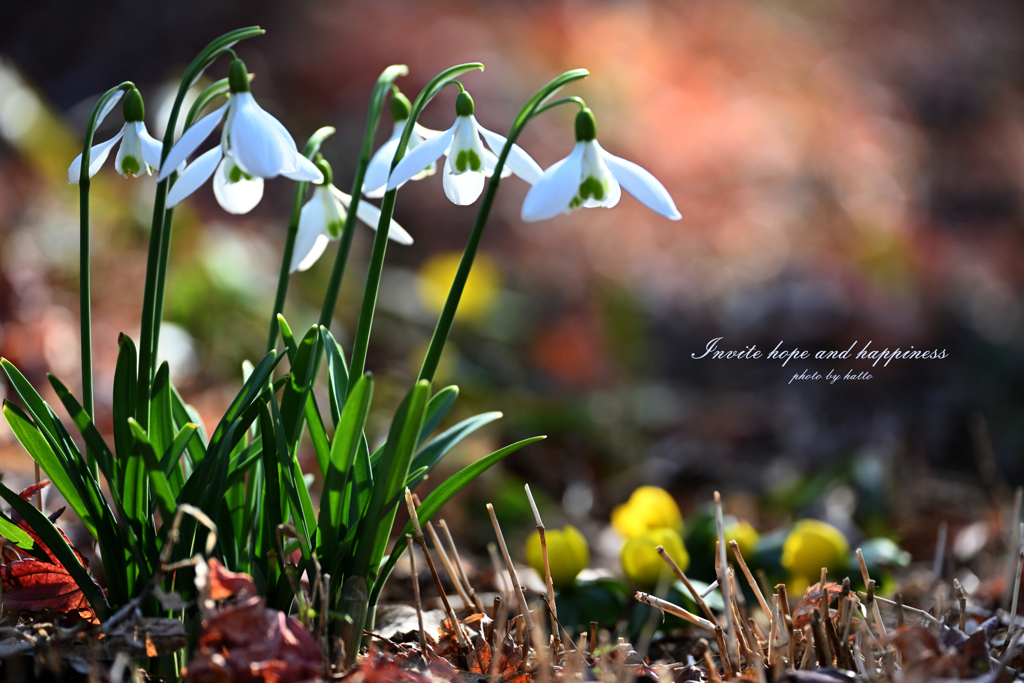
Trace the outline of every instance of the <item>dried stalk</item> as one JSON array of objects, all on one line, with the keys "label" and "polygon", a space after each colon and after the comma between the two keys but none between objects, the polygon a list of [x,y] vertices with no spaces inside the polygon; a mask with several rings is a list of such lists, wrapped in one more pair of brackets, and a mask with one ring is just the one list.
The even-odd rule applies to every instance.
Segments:
[{"label": "dried stalk", "polygon": [[452,552],[454,563],[463,584],[467,591],[477,613],[484,613],[484,608],[483,603],[476,593],[472,585],[469,580],[453,539],[445,521],[442,518],[439,523]]},{"label": "dried stalk", "polygon": [[433,544],[444,567],[452,585],[455,589],[463,603],[463,606],[467,609],[472,609],[473,605],[470,600],[469,596],[462,585],[457,572],[446,552],[432,523],[428,521],[426,525],[427,531]]},{"label": "dried stalk", "polygon": [[546,530],[528,484],[525,484],[525,491],[534,515],[541,545],[548,601],[549,607],[553,618],[552,625],[552,633],[557,634],[554,617],[557,617],[557,607],[555,601],[553,585],[549,563],[549,558],[546,539]]},{"label": "dried stalk", "polygon": [[748,567],[739,548],[737,541],[730,540],[729,545],[748,583],[752,589],[758,601],[765,616],[771,621],[772,617],[772,613],[758,585]]},{"label": "dried stalk", "polygon": [[724,526],[724,516],[720,492],[715,491],[714,495],[717,533],[718,537],[718,545],[716,554],[718,566],[717,571],[717,577],[722,593],[726,616],[726,640],[730,658],[736,648],[736,633],[732,613],[729,607],[731,600],[730,592],[726,572],[727,568],[726,545]]},{"label": "dried stalk", "polygon": [[[857,547],[856,554],[865,586],[867,588],[871,580],[864,560],[862,550]],[[868,605],[873,611],[873,616],[876,624],[878,625],[879,635],[885,637],[886,631],[881,619],[880,613],[877,604]]]},{"label": "dried stalk", "polygon": [[703,599],[703,598],[691,583],[684,573],[667,553],[660,544],[656,550],[662,558],[668,565],[687,589],[690,593],[694,601],[706,616],[711,623],[717,625],[717,620],[709,607]]},{"label": "dried stalk", "polygon": [[528,605],[515,569],[508,552],[506,544],[493,508],[492,504],[488,503],[487,507],[502,553],[510,577],[515,591],[520,611],[526,622],[527,631],[532,634],[534,627],[532,617],[529,610]]},{"label": "dried stalk", "polygon": [[429,659],[425,632],[424,627],[422,608],[418,576],[413,548],[413,538],[411,534],[406,534],[407,548],[409,556],[414,598],[418,623],[418,631],[420,646],[424,659]]},{"label": "dried stalk", "polygon": [[665,600],[641,591],[637,591],[634,596],[636,600],[660,610],[677,616],[693,624],[712,632],[715,630],[716,625],[708,620],[693,614],[683,608]]}]

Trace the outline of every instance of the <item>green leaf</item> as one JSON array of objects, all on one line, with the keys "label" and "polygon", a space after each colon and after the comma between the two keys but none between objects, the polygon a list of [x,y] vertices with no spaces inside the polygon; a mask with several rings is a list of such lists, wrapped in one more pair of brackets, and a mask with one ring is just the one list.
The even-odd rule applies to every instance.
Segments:
[{"label": "green leaf", "polygon": [[[284,357],[271,350],[254,368],[252,373],[234,399],[215,430],[206,453],[215,452],[224,438],[225,433],[241,414],[249,408],[260,394],[267,389],[267,381],[277,364]],[[255,412],[249,422],[249,424],[257,418]]]},{"label": "green leaf", "polygon": [[158,369],[153,381],[150,414],[149,432],[150,442],[155,452],[162,454],[169,448],[175,436],[168,362],[164,361]]},{"label": "green leaf", "polygon": [[444,419],[458,396],[459,390],[457,386],[451,385],[437,392],[428,403],[423,428],[420,435],[418,445],[422,445]]},{"label": "green leaf", "polygon": [[321,500],[319,523],[323,545],[332,553],[339,535],[339,531],[348,518],[343,506],[350,475],[362,435],[372,398],[373,380],[371,373],[366,373],[356,384],[341,413],[330,454],[330,461]]},{"label": "green leaf", "polygon": [[305,421],[309,431],[322,476],[326,477],[330,456],[331,445],[325,430],[316,401],[314,393],[310,391],[307,396],[305,407]]},{"label": "green leaf", "polygon": [[5,400],[3,404],[3,412],[12,430],[19,441],[47,475],[56,488],[67,501],[73,510],[82,520],[92,535],[97,536],[96,523],[65,465],[58,457],[47,441],[25,413],[13,403]]},{"label": "green leaf", "polygon": [[260,413],[260,431],[266,441],[262,451],[265,482],[259,522],[259,532],[256,537],[256,564],[261,568],[266,579],[268,600],[273,603],[273,598],[276,594],[277,577],[279,568],[277,562],[271,559],[277,557],[275,542],[276,529],[281,523],[281,513],[278,456],[276,452],[278,442],[270,437],[275,433],[274,423],[270,411],[266,404],[261,404]]},{"label": "green leaf", "polygon": [[459,423],[432,440],[417,452],[410,466],[411,470],[424,469],[424,474],[412,480],[409,486],[410,490],[416,487],[422,480],[450,450],[467,436],[485,425],[502,417],[502,412],[488,412],[470,418]]},{"label": "green leaf", "polygon": [[0,495],[21,515],[36,534],[73,578],[101,621],[106,617],[107,605],[101,590],[93,581],[72,550],[52,522],[29,502],[23,499],[0,482]]},{"label": "green leaf", "polygon": [[169,484],[153,447],[146,432],[139,423],[130,418],[129,423],[140,449],[153,494],[159,507],[162,519],[166,522],[173,519],[177,506]]},{"label": "green leaf", "polygon": [[0,514],[0,535],[12,542],[22,550],[31,554],[42,562],[50,563],[51,559],[49,557],[41,547],[36,546],[34,540],[19,526]]},{"label": "green leaf", "polygon": [[12,387],[24,403],[27,411],[34,421],[36,425],[52,444],[60,444],[60,439],[57,433],[47,405],[28,381],[8,359],[0,359],[0,362],[9,380]]},{"label": "green leaf", "polygon": [[378,470],[380,474],[373,489],[367,511],[360,523],[357,538],[354,566],[355,575],[361,576],[374,575],[388,538],[399,503],[399,499],[408,475],[411,458],[422,427],[430,386],[428,381],[420,381],[413,386],[399,407],[392,423],[384,453],[381,457]]},{"label": "green leaf", "polygon": [[303,476],[297,460],[286,442],[283,419],[275,397],[271,397],[271,406],[275,427],[274,431],[277,447],[277,453],[284,485],[292,506],[297,528],[305,543],[302,549],[303,559],[309,559],[313,546],[312,530],[315,530],[315,518]]},{"label": "green leaf", "polygon": [[[421,524],[425,524],[446,503],[468,484],[489,468],[507,456],[525,446],[544,439],[544,436],[537,436],[514,443],[491,454],[466,467],[448,479],[428,495],[417,509],[417,516]],[[383,586],[406,547],[404,543],[397,543],[374,583],[371,592],[370,604],[375,605]],[[413,531],[411,520],[397,537],[402,538]]]},{"label": "green leaf", "polygon": [[312,326],[300,342],[291,362],[291,380],[285,387],[280,406],[283,423],[289,446],[293,447],[301,437],[301,416],[316,370],[315,364],[320,338],[318,326]]},{"label": "green leaf", "polygon": [[77,428],[96,458],[100,469],[106,479],[115,499],[120,498],[114,471],[114,460],[111,452],[86,411],[61,381],[52,374],[47,374],[48,379],[55,392],[68,412]]},{"label": "green leaf", "polygon": [[[113,396],[113,425],[115,449],[117,454],[117,464],[119,489],[123,492],[126,488],[126,471],[134,442],[127,420],[135,416],[137,385],[137,357],[135,344],[127,335],[121,334],[119,338],[119,352],[115,370]],[[122,507],[122,515],[128,511]]]},{"label": "green leaf", "polygon": [[348,370],[341,347],[326,327],[320,326],[320,332],[328,363],[329,391],[330,405],[333,423],[337,427],[345,401],[345,394],[349,381],[349,375]]},{"label": "green leaf", "polygon": [[196,439],[189,439],[186,448],[187,458],[183,464],[183,472],[185,479],[191,476],[193,469],[201,463],[205,456],[208,438],[200,416],[196,410],[185,403],[176,389],[172,386],[172,403],[175,425],[179,432],[189,424],[195,425],[197,434]]},{"label": "green leaf", "polygon": [[297,350],[298,346],[293,333],[282,314],[278,314],[278,321],[282,337],[285,343],[285,349],[291,363]]}]

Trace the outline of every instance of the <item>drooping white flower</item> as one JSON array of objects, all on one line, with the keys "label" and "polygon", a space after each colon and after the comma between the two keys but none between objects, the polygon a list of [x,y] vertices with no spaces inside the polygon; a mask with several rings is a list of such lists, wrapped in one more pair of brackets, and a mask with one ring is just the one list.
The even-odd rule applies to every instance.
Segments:
[{"label": "drooping white flower", "polygon": [[[314,187],[312,198],[302,207],[289,272],[303,271],[312,266],[322,254],[330,241],[340,238],[352,197],[334,186],[330,166],[320,158],[318,165],[324,176],[324,182]],[[376,230],[380,219],[380,209],[364,200],[359,202],[356,212],[357,218]],[[413,239],[398,223],[392,220],[388,232],[388,238],[405,245],[412,244]]]},{"label": "drooping white flower", "polygon": [[[411,112],[411,103],[401,92],[394,92],[390,105],[394,126],[392,135],[370,159],[364,179],[364,197],[379,198],[385,194],[388,177],[393,159]],[[408,141],[408,151],[414,149],[427,139],[440,135],[442,131],[435,131],[424,127],[416,123]],[[432,162],[429,166],[413,176],[410,180],[418,180],[436,173],[436,164]]]},{"label": "drooping white flower", "polygon": [[[115,169],[125,177],[133,177],[159,169],[162,144],[149,135],[144,124],[144,104],[139,91],[132,87],[124,97],[123,108],[125,124],[115,136],[90,148],[89,178],[96,174],[108,157],[115,143],[122,141],[115,159]],[[68,181],[77,184],[80,180],[82,157],[81,153],[72,163],[68,170]],[[98,114],[96,122],[96,128],[122,97],[124,91],[119,91]]]},{"label": "drooping white flower", "polygon": [[322,175],[315,165],[299,152],[291,136],[279,121],[260,107],[249,92],[249,79],[243,62],[235,58],[229,70],[230,95],[228,103],[196,122],[186,130],[169,153],[158,179],[163,180],[192,154],[223,120],[221,144],[201,155],[184,169],[168,193],[167,206],[172,207],[193,192],[216,172],[214,191],[219,203],[231,213],[246,213],[258,204],[262,196],[264,179],[281,175],[297,181],[323,182]]},{"label": "drooping white flower", "polygon": [[[387,190],[393,190],[421,172],[443,154],[447,157],[442,175],[445,193],[452,202],[459,205],[472,204],[481,194],[485,178],[492,174],[497,162],[496,154],[500,154],[506,142],[506,138],[479,125],[475,118],[473,101],[467,92],[460,92],[456,102],[457,121],[451,128],[421,143],[401,160],[389,177]],[[513,145],[506,159],[501,177],[514,173],[531,184],[540,179],[543,170],[519,145]],[[481,137],[490,149],[485,149]]]},{"label": "drooping white flower", "polygon": [[679,220],[681,216],[667,190],[652,174],[636,164],[606,152],[596,140],[596,123],[590,108],[584,108],[578,113],[575,124],[576,144],[569,156],[550,166],[527,193],[522,209],[522,220],[527,221],[540,221],[583,207],[613,207],[618,203],[623,188],[650,209],[672,220]]}]

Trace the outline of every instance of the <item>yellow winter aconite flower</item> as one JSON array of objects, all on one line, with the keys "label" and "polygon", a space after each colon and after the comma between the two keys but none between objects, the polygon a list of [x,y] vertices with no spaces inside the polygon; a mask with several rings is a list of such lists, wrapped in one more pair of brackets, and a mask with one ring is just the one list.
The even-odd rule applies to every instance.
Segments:
[{"label": "yellow winter aconite flower", "polygon": [[674,528],[656,528],[644,532],[628,540],[624,545],[620,553],[620,559],[624,572],[629,579],[639,586],[648,587],[656,587],[662,572],[672,572],[655,548],[660,545],[684,572],[689,566],[689,556],[683,544],[680,534]]},{"label": "yellow winter aconite flower", "polygon": [[849,544],[843,533],[833,526],[822,521],[809,519],[798,521],[793,527],[785,541],[781,559],[781,565],[793,574],[812,580],[820,577],[822,567],[833,569],[845,566],[849,555]]},{"label": "yellow winter aconite flower", "polygon": [[[554,586],[559,588],[572,585],[580,571],[586,568],[590,559],[588,543],[580,531],[570,524],[560,530],[552,529],[545,532],[550,572]],[[526,539],[525,552],[527,563],[543,577],[545,575],[542,549],[539,531],[535,531]]]},{"label": "yellow winter aconite flower", "polygon": [[627,502],[614,508],[612,515],[612,525],[619,534],[627,538],[633,538],[651,529],[670,528],[682,532],[683,520],[679,509],[674,499],[666,490],[653,486],[641,486],[634,491]]},{"label": "yellow winter aconite flower", "polygon": [[759,538],[759,534],[753,526],[747,522],[741,521],[726,527],[724,530],[727,542],[734,540],[737,542],[740,551],[747,560],[752,556],[756,549]]},{"label": "yellow winter aconite flower", "polygon": [[[457,316],[461,319],[479,319],[491,311],[500,293],[501,283],[501,272],[494,260],[484,254],[478,254],[466,283],[459,306]],[[432,256],[420,267],[418,288],[421,300],[431,313],[440,313],[444,305],[461,260],[461,253],[449,252]]]}]

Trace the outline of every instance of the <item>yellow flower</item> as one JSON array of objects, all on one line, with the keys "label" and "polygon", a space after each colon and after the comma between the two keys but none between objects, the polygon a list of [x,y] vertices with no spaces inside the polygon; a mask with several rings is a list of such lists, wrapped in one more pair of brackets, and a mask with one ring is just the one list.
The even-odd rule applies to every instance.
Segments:
[{"label": "yellow flower", "polygon": [[845,567],[849,553],[849,544],[844,535],[834,526],[818,520],[807,519],[798,521],[793,527],[785,541],[781,559],[781,565],[793,574],[813,581],[819,579],[822,567],[831,569]]},{"label": "yellow flower", "polygon": [[[584,536],[574,526],[568,525],[561,530],[546,530],[545,534],[550,571],[554,586],[561,587],[572,585],[579,572],[588,566],[590,557],[588,544]],[[527,563],[543,577],[545,574],[542,549],[538,530],[534,532],[526,539],[525,552]]]},{"label": "yellow flower", "polygon": [[627,502],[614,508],[612,515],[612,524],[618,533],[627,539],[635,537],[650,529],[669,528],[682,532],[683,520],[679,509],[673,497],[666,490],[652,486],[641,486],[634,491]]},{"label": "yellow flower", "polygon": [[[456,316],[461,319],[479,319],[491,311],[500,293],[501,275],[498,267],[494,260],[484,254],[478,254],[466,283]],[[461,252],[449,252],[431,256],[419,269],[419,295],[428,310],[436,314],[441,312],[461,261]]]},{"label": "yellow flower", "polygon": [[759,538],[759,534],[753,526],[747,522],[742,521],[732,524],[724,529],[727,543],[733,540],[737,542],[740,551],[746,560],[749,560],[755,552]]},{"label": "yellow flower", "polygon": [[650,587],[656,586],[662,573],[667,572],[671,577],[671,570],[656,550],[656,546],[662,546],[666,552],[684,572],[689,567],[689,556],[677,531],[672,528],[659,528],[648,530],[626,541],[620,553],[620,559],[624,572],[629,579],[639,586]]}]

